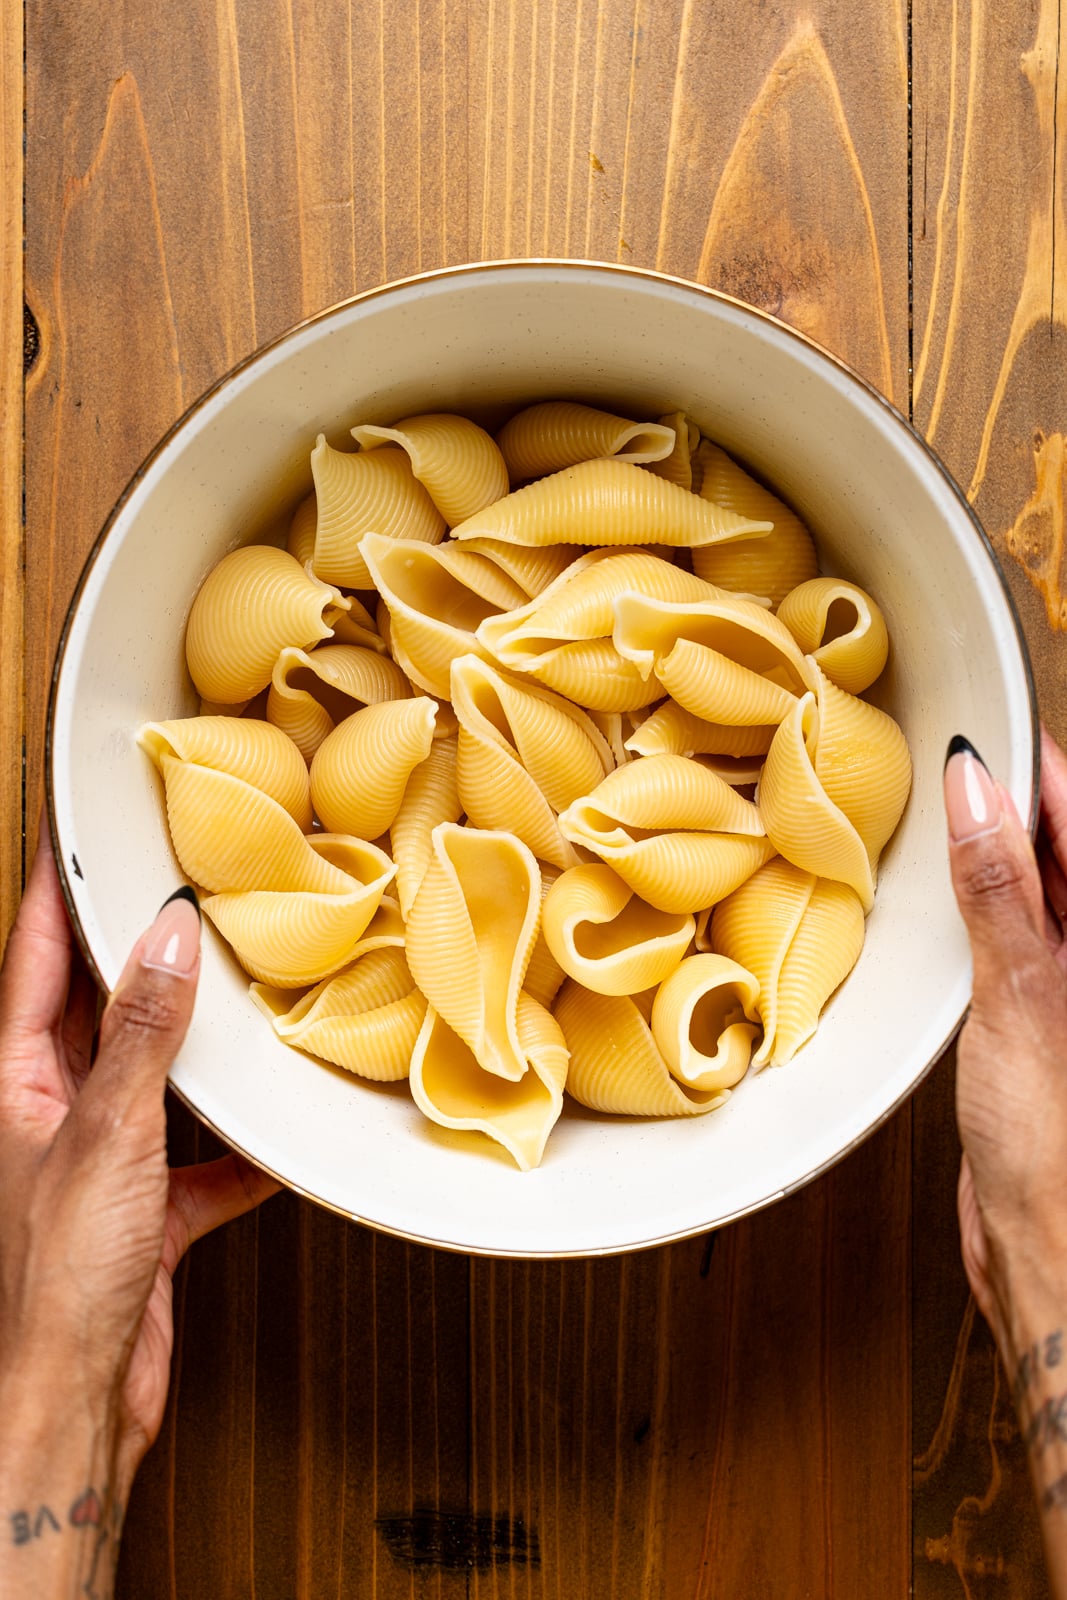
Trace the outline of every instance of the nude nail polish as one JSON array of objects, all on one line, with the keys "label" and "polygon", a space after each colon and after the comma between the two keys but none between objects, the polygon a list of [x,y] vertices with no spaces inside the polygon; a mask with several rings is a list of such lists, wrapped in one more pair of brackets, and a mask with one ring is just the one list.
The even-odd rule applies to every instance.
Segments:
[{"label": "nude nail polish", "polygon": [[951,837],[957,842],[963,842],[997,830],[1001,822],[1001,809],[993,779],[975,748],[961,735],[956,735],[949,744],[944,772],[944,795]]},{"label": "nude nail polish", "polygon": [[184,886],[165,901],[148,933],[141,960],[143,966],[185,977],[194,970],[199,955],[201,916],[195,893],[190,887]]}]

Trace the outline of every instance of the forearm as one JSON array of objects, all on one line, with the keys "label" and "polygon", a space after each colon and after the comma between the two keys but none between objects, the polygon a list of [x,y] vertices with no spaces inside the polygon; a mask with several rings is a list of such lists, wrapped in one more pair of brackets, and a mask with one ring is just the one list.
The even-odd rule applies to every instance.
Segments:
[{"label": "forearm", "polygon": [[47,1393],[11,1378],[0,1379],[0,1593],[10,1600],[111,1600],[127,1488],[117,1481],[115,1435],[106,1411],[77,1398],[66,1399],[51,1385]]},{"label": "forearm", "polygon": [[1031,1260],[1010,1272],[999,1295],[993,1327],[1009,1377],[1030,1464],[1045,1545],[1050,1591],[1055,1600],[1067,1600],[1067,1257],[1062,1262],[1038,1263]]}]

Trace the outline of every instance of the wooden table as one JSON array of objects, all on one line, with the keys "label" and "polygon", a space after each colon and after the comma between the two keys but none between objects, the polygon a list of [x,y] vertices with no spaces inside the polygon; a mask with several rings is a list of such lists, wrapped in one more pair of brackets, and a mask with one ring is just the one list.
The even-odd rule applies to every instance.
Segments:
[{"label": "wooden table", "polygon": [[[972,498],[1004,561],[1034,653],[1046,720],[1067,735],[1063,581],[1066,328],[1061,84],[1059,0],[391,0],[187,0],[183,5],[0,0],[2,495],[3,930],[38,826],[48,669],[69,595],[98,525],[148,448],[208,383],[285,326],[359,289],[445,263],[543,253],[653,266],[730,290],[815,335],[878,384],[935,444]],[[898,1115],[848,1161],[789,1201],[715,1236],[607,1262],[521,1265],[468,1260],[378,1237],[288,1196],[199,1246],[178,1278],[176,1367],[167,1421],[131,1504],[118,1590],[127,1600],[433,1596],[775,1600],[1040,1596],[1046,1593],[1023,1454],[987,1332],[971,1311],[956,1252],[951,1064],[944,1062]],[[210,1145],[190,1116],[174,1109],[174,1158],[191,1159]],[[25,393],[16,368],[23,292]]]}]

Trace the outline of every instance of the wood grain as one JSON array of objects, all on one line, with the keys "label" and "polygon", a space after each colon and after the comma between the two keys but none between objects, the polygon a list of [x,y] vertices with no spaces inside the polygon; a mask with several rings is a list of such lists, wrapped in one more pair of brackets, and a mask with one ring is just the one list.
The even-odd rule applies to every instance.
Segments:
[{"label": "wood grain", "polygon": [[[141,457],[191,400],[238,359],[295,320],[361,288],[449,262],[540,253],[602,257],[697,277],[764,306],[828,345],[907,406],[911,310],[916,417],[972,492],[1008,560],[1048,697],[1063,661],[1049,626],[1062,586],[1062,307],[1051,258],[1060,229],[1056,4],[855,0],[717,7],[696,0],[400,0],[313,7],[308,0],[191,0],[183,9],[28,2],[27,16],[26,292],[42,336],[26,395],[27,815],[39,802],[47,674],[66,602],[99,524]],[[917,1103],[913,1231],[911,1110],[802,1194],[717,1236],[618,1261],[526,1264],[467,1261],[372,1235],[286,1195],[198,1247],[178,1279],[175,1380],[163,1435],[138,1481],[124,1544],[119,1592],[127,1597],[518,1596],[585,1600],[902,1595],[911,1581],[911,1240],[915,1239],[916,1595],[983,1594],[975,1551],[1000,1550],[1021,1594],[1042,1593],[1030,1535],[1006,1545],[1006,1511],[1024,1517],[1016,1470],[1006,1497],[989,1499],[991,1437],[1006,1460],[1003,1394],[961,1294],[952,1203],[951,1077],[941,1071]],[[2,693],[5,887],[21,856],[18,688],[8,672]],[[3,645],[11,664],[17,542],[5,472]],[[170,1120],[176,1159],[208,1154],[211,1141],[179,1107]],[[5,8],[3,117],[10,118],[15,9]],[[908,208],[908,59],[913,69],[913,239]]]},{"label": "wood grain", "polygon": [[3,670],[0,674],[0,874],[0,948],[1,952],[18,904],[22,880],[24,816],[23,781],[23,570],[22,465],[22,225],[23,17],[21,4],[6,0],[0,7],[0,639],[3,651]]},{"label": "wood grain", "polygon": [[[969,495],[1001,559],[1030,643],[1042,715],[1061,741],[1067,734],[1063,521],[1067,327],[1062,268],[1067,261],[1063,208],[1065,63],[1060,0],[1003,8],[980,0],[943,6],[920,0],[913,7],[914,417]],[[915,1392],[915,1600],[959,1596],[1043,1597],[1048,1594],[1026,1458],[990,1335],[968,1298],[952,1227],[955,1175],[951,1063],[944,1063],[915,1099],[915,1217],[934,1216],[938,1224],[914,1232],[916,1368],[925,1379]]]}]

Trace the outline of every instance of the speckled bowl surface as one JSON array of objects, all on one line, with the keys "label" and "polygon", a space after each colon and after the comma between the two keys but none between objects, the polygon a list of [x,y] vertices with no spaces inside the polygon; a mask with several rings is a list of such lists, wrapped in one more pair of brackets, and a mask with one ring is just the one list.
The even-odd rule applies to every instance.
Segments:
[{"label": "speckled bowl surface", "polygon": [[763,1206],[811,1179],[859,1142],[904,1099],[955,1032],[969,997],[970,962],[948,879],[940,784],[945,745],[955,731],[971,735],[1026,817],[1034,797],[1037,721],[1026,649],[990,546],[946,471],[883,397],[796,333],[743,305],[673,279],[595,264],[536,262],[473,266],[421,277],[363,295],[287,333],[217,385],[170,432],[133,480],[96,544],[73,604],[59,653],[49,724],[49,792],[53,835],[77,932],[104,983],[113,984],[131,944],[181,878],[167,836],[158,777],[134,740],[142,721],[192,714],[198,706],[182,660],[185,618],[200,581],[223,553],[251,537],[310,487],[309,450],[319,430],[340,446],[352,423],[449,408],[479,415],[537,398],[574,397],[650,418],[679,409],[783,492],[816,532],[824,568],[868,587],[884,608],[892,636],[891,665],[875,697],[900,720],[911,746],[916,778],[904,819],[886,853],[860,964],[829,1005],[817,1036],[789,1066],[749,1076],[723,1109],[703,1118],[647,1122],[566,1110],[538,1170],[524,1175],[487,1140],[454,1135],[426,1123],[402,1086],[371,1086],[278,1044],[247,995],[247,981],[209,927],[195,1019],[172,1076],[177,1092],[228,1141],[307,1196],[393,1234],[473,1252],[521,1256],[583,1255],[629,1250],[692,1234]]}]

